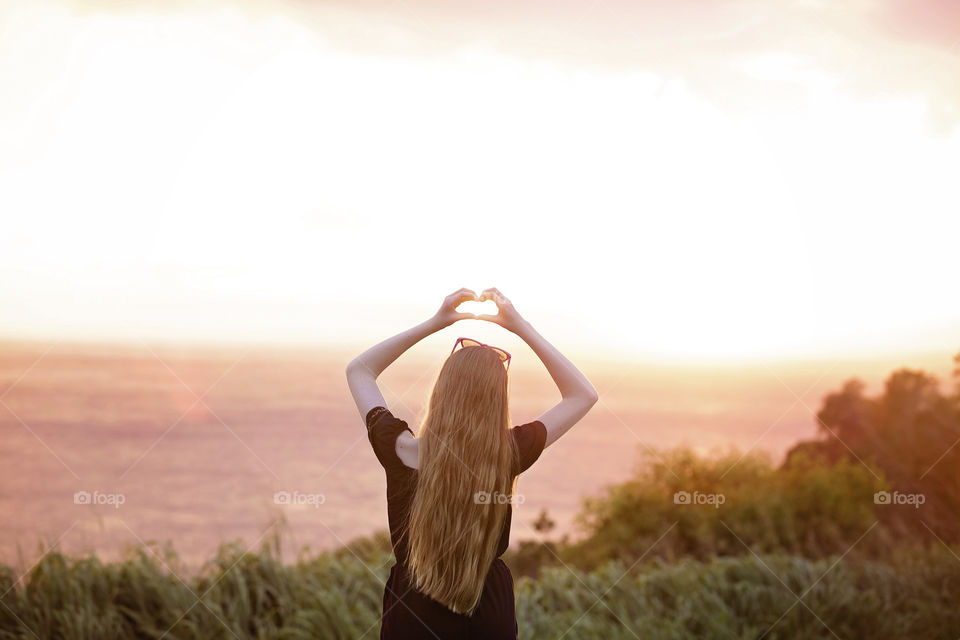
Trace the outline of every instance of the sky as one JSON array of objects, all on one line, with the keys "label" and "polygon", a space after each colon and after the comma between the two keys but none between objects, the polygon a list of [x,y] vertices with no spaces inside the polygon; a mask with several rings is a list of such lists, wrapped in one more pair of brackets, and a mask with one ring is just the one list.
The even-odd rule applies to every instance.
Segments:
[{"label": "sky", "polygon": [[956,258],[960,219],[960,4],[952,0],[630,2],[615,0],[492,3],[438,2],[32,2],[13,0],[0,5],[0,335],[11,338],[222,340],[338,346],[372,342],[428,317],[451,290],[497,286],[546,334],[584,351],[698,361],[957,348],[960,319]]}]

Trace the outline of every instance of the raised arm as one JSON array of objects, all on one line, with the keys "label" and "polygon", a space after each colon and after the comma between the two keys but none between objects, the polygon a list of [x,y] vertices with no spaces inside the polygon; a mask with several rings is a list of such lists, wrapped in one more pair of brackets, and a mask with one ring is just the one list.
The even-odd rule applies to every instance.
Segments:
[{"label": "raised arm", "polygon": [[387,406],[376,381],[377,377],[405,351],[425,337],[461,319],[474,318],[473,314],[456,312],[456,308],[463,302],[478,299],[473,291],[464,288],[446,297],[440,309],[431,318],[368,349],[352,360],[346,368],[346,376],[350,390],[363,421],[371,409],[378,406]]},{"label": "raised arm", "polygon": [[542,361],[561,393],[561,401],[541,415],[539,419],[546,427],[547,435],[545,446],[549,446],[564,434],[583,417],[599,399],[596,390],[583,374],[562,354],[530,325],[514,308],[511,302],[496,289],[492,288],[484,291],[480,296],[481,300],[492,299],[497,304],[498,312],[497,316],[483,315],[476,318],[492,321],[515,333],[525,341]]}]

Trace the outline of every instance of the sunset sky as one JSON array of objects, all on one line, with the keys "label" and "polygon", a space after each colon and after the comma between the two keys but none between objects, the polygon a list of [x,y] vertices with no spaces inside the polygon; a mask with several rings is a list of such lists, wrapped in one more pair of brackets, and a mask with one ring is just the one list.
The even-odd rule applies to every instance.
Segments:
[{"label": "sunset sky", "polygon": [[714,359],[886,350],[952,349],[960,343],[960,296],[957,289],[960,216],[960,4],[954,0],[797,0],[482,2],[42,2],[16,1],[0,4],[0,337],[273,341],[334,345],[369,342],[420,320],[455,288],[497,286],[548,335],[595,352]]}]

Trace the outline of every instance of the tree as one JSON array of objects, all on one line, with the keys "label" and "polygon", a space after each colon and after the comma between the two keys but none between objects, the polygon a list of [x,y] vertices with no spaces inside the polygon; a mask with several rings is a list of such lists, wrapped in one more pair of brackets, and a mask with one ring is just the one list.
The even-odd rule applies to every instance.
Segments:
[{"label": "tree", "polygon": [[958,395],[960,395],[960,351],[954,356],[954,360],[955,366],[953,372],[953,377],[954,377]]},{"label": "tree", "polygon": [[831,393],[824,399],[823,406],[817,414],[818,426],[827,438],[827,452],[839,453],[844,458],[848,449],[856,450],[863,447],[876,431],[874,420],[876,410],[875,403],[864,396],[865,384],[857,379],[847,380],[839,392]]}]

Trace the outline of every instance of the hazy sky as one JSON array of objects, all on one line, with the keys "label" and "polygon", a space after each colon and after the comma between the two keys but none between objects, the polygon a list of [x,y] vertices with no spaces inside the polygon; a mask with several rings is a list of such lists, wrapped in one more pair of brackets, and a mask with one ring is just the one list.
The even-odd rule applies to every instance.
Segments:
[{"label": "hazy sky", "polygon": [[396,1],[372,2],[38,2],[13,0],[0,4],[0,335],[301,341],[332,344],[378,339],[431,312],[444,294],[461,286],[498,286],[549,333],[584,349],[695,358],[733,358],[885,349],[954,348],[960,341],[957,252],[960,225],[960,4],[954,0],[627,2],[618,1],[474,3]]}]

